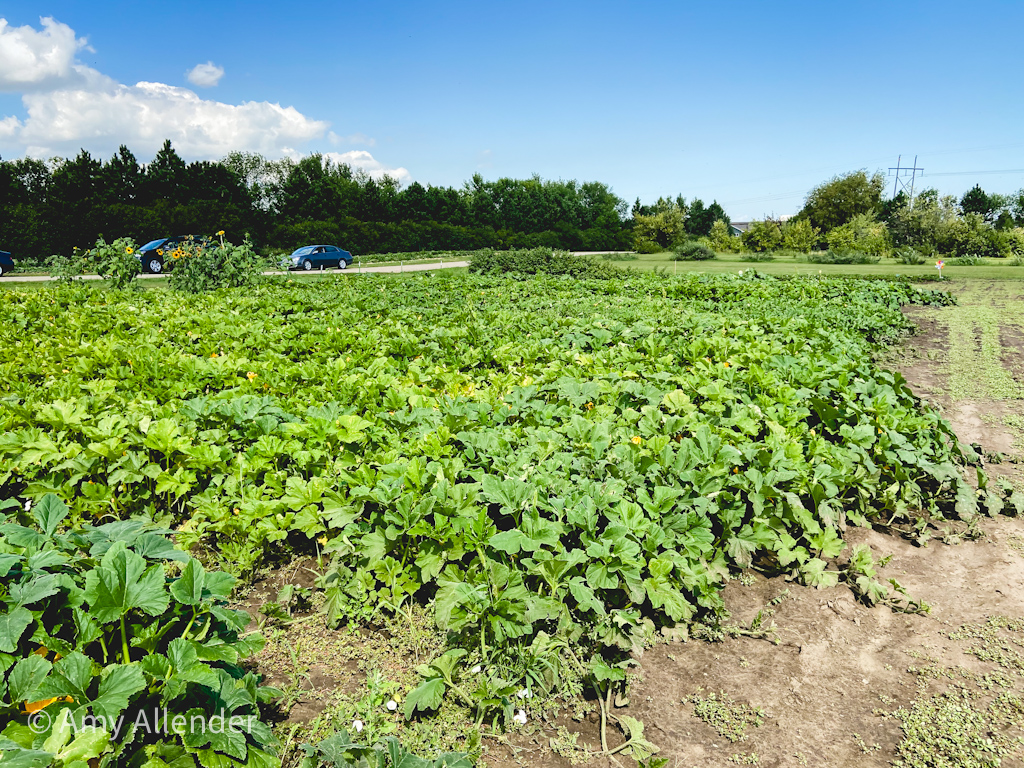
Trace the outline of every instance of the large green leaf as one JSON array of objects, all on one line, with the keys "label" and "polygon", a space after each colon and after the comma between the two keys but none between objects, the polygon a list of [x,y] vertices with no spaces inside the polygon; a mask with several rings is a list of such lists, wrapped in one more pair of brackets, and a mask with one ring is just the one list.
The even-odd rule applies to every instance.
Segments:
[{"label": "large green leaf", "polygon": [[19,606],[8,612],[0,615],[0,651],[12,653],[16,650],[20,639],[29,625],[33,620],[32,614],[25,608]]},{"label": "large green leaf", "polygon": [[46,537],[52,537],[61,523],[69,514],[68,508],[64,502],[52,493],[47,493],[32,509],[33,515]]},{"label": "large green leaf", "polygon": [[168,595],[165,588],[162,565],[153,565],[147,569],[145,559],[127,548],[124,542],[115,542],[103,557],[102,564],[86,573],[85,597],[90,607],[90,615],[102,624],[117,620],[133,609],[139,609],[152,616],[160,616],[168,607]]},{"label": "large green leaf", "polygon": [[104,670],[97,697],[92,703],[92,707],[95,714],[105,717],[107,722],[113,722],[128,705],[134,695],[146,688],[146,681],[141,667],[137,664],[122,665],[110,665]]},{"label": "large green leaf", "polygon": [[404,713],[407,720],[412,718],[413,714],[418,710],[422,712],[437,709],[441,704],[447,687],[443,679],[436,677],[424,681],[407,695],[404,704]]},{"label": "large green leaf", "polygon": [[170,585],[170,593],[180,603],[193,606],[197,605],[202,601],[205,578],[205,570],[201,564],[193,558],[188,561],[180,577]]}]

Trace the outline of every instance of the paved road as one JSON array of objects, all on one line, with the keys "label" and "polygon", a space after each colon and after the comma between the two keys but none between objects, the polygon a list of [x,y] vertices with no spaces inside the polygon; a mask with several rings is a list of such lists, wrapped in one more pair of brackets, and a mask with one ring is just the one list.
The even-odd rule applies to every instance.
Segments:
[{"label": "paved road", "polygon": [[[432,270],[465,267],[469,265],[469,261],[451,261],[451,262],[420,264],[385,266],[365,266],[361,268],[353,265],[343,272],[354,274],[389,273],[430,271]],[[55,279],[47,275],[37,275],[33,276],[13,274],[0,278],[4,282],[45,282]],[[321,274],[319,270],[315,270],[311,273],[275,271],[264,272],[263,275]],[[165,275],[147,274],[139,274],[138,279],[153,279],[167,276]],[[82,275],[83,280],[101,280],[99,275]],[[338,269],[325,269],[322,274],[341,273]]]}]

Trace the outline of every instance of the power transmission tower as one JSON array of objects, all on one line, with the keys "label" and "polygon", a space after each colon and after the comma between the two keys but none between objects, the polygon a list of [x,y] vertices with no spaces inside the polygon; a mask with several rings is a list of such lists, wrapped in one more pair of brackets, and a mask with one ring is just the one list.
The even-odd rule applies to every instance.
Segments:
[{"label": "power transmission tower", "polygon": [[[893,197],[897,196],[897,191],[900,187],[909,194],[911,210],[913,208],[914,198],[914,189],[917,173],[919,172],[923,175],[923,168],[917,167],[917,156],[915,156],[913,167],[901,167],[901,156],[898,156],[897,167],[889,167],[889,175],[894,177],[894,184]],[[909,173],[909,186],[906,180]]]}]

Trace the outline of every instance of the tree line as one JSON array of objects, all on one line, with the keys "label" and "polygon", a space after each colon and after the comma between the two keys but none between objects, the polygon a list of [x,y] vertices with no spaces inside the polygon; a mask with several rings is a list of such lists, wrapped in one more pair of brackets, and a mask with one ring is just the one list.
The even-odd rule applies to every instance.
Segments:
[{"label": "tree line", "polygon": [[888,199],[884,195],[884,179],[880,173],[871,175],[861,170],[834,177],[811,190],[799,214],[785,220],[768,218],[753,222],[738,240],[719,230],[709,234],[710,244],[723,250],[745,250],[761,252],[785,249],[804,251],[819,249],[862,252],[872,256],[905,256],[908,250],[923,256],[980,257],[997,258],[1024,255],[1024,190],[1009,195],[991,194],[976,185],[959,198],[940,194],[936,189],[925,189],[911,199],[903,190]]},{"label": "tree line", "polygon": [[358,253],[550,247],[573,250],[631,250],[656,253],[697,239],[716,251],[853,250],[884,256],[909,247],[924,255],[989,256],[1024,255],[1024,189],[1012,195],[989,194],[976,185],[959,199],[928,188],[910,200],[903,192],[886,199],[883,176],[861,170],[835,177],[811,189],[800,212],[792,218],[755,220],[740,237],[734,236],[727,213],[717,201],[706,205],[701,199],[661,198],[649,206],[637,199],[631,209],[603,183],[502,178],[488,182],[477,173],[459,189],[412,183],[404,188],[391,176],[376,177],[318,154],[298,159],[269,160],[256,153],[234,152],[219,161],[185,162],[167,140],[150,163],[144,164],[124,145],[106,162],[83,150],[74,158],[0,160],[0,247],[28,260],[90,247],[98,238],[130,237],[139,242],[175,234],[207,234],[224,229],[237,242],[247,235],[257,247],[285,251],[308,243],[334,243]]},{"label": "tree line", "polygon": [[26,258],[43,258],[90,246],[99,238],[133,237],[138,242],[175,234],[208,234],[223,229],[239,241],[246,234],[260,247],[285,250],[309,243],[335,243],[357,253],[545,246],[575,250],[616,250],[632,248],[633,232],[627,204],[602,183],[503,178],[487,182],[478,174],[460,188],[425,186],[415,182],[403,188],[392,177],[379,178],[316,154],[301,159],[269,160],[255,153],[235,152],[219,161],[185,162],[167,140],[151,162],[143,165],[125,145],[106,162],[83,150],[75,158],[0,160],[0,247]]}]

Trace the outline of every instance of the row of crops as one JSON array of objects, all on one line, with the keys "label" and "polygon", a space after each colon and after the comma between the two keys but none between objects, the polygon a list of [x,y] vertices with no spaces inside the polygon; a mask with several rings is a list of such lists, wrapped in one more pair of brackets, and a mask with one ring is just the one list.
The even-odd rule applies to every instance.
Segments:
[{"label": "row of crops", "polygon": [[[456,694],[482,719],[511,726],[516,690],[549,691],[573,675],[606,692],[623,681],[629,653],[688,625],[713,633],[726,616],[720,593],[729,576],[750,565],[818,586],[845,581],[866,601],[897,603],[899,586],[876,582],[868,554],[845,547],[846,526],[902,523],[923,530],[931,519],[998,512],[1021,499],[963,481],[964,455],[948,425],[914,399],[901,377],[872,363],[875,344],[891,342],[910,329],[899,308],[906,303],[949,304],[950,296],[888,281],[767,278],[754,274],[669,277],[633,274],[598,280],[442,274],[411,277],[369,276],[188,296],[162,291],[105,291],[78,286],[0,294],[0,498],[10,500],[0,535],[0,671],[0,717],[14,719],[0,735],[0,751],[52,755],[76,742],[26,730],[33,713],[133,712],[141,701],[231,703],[243,714],[272,697],[236,665],[250,648],[241,621],[222,605],[230,589],[217,569],[247,580],[262,566],[301,555],[318,556],[327,623],[370,621],[427,604],[451,645],[402,701],[406,718],[422,717]],[[274,764],[269,735],[258,727],[231,739],[199,734],[136,738],[136,748],[91,744],[89,756],[110,765]],[[125,694],[110,703],[112,667],[135,669]],[[204,563],[168,551],[161,528]],[[144,600],[131,585],[149,573],[153,595]],[[172,610],[161,633],[146,628]],[[139,660],[155,653],[167,664]]]}]

